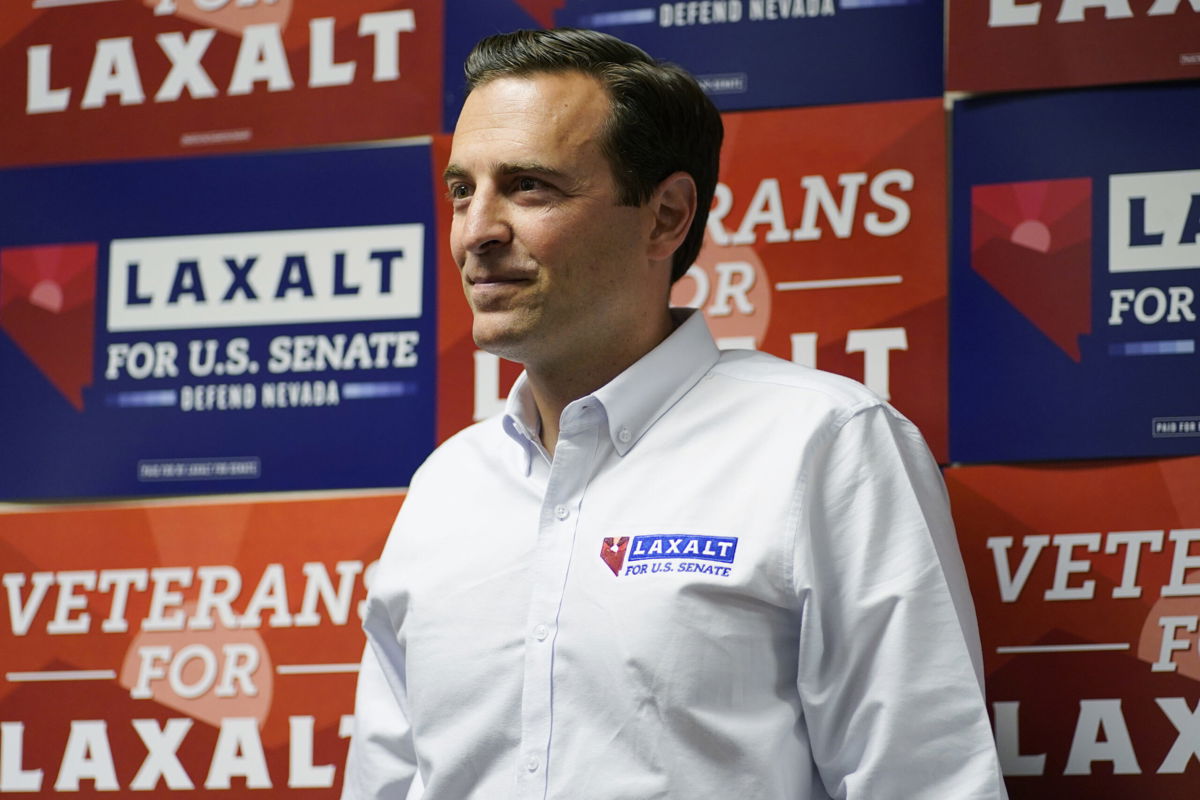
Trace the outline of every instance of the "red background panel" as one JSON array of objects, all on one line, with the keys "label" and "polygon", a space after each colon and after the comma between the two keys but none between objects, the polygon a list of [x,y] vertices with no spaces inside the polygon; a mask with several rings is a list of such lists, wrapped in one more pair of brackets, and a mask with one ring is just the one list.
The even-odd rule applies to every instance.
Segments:
[{"label": "red background panel", "polygon": [[[1200,569],[1184,570],[1184,584],[1196,587],[1191,596],[1163,596],[1163,587],[1170,584],[1174,559],[1200,557],[1200,543],[1178,555],[1169,531],[1200,529],[1200,457],[1163,460],[950,468],[946,472],[960,543],[976,603],[990,703],[1019,703],[1019,727],[997,730],[1003,754],[1006,741],[1016,741],[1019,755],[1045,756],[1043,775],[1008,775],[1010,795],[1015,798],[1112,797],[1182,797],[1195,788],[1200,759],[1190,758],[1183,773],[1159,772],[1181,732],[1155,701],[1182,697],[1191,711],[1200,694],[1200,637],[1181,628],[1170,636],[1188,643],[1187,649],[1168,654],[1175,670],[1152,670],[1151,665],[1160,659],[1163,636],[1161,617],[1200,615]],[[1066,774],[1076,739],[1120,742],[1124,725],[1140,773],[1115,775],[1117,760],[1101,758],[1090,762],[1086,774]],[[1134,582],[1140,597],[1113,596],[1129,565],[1126,545],[1107,550],[1113,532],[1161,531],[1161,550],[1141,546]],[[1084,721],[1083,709],[1111,699],[1121,705],[1098,735]],[[1060,548],[1056,535],[1091,534],[1099,549]],[[1090,597],[1047,599],[1056,585],[1082,591],[1088,581],[1094,582]],[[1007,601],[1001,593],[1002,577],[1016,581]],[[1037,551],[1031,536],[1050,536],[1047,546]],[[1022,583],[1020,567],[1028,556],[1032,565]],[[995,550],[1006,556],[1002,566],[997,566]]]},{"label": "red background panel", "polygon": [[[792,359],[792,333],[817,333],[816,367],[865,381],[865,353],[847,351],[848,331],[904,328],[908,349],[888,352],[889,399],[921,428],[938,460],[946,459],[946,293],[945,132],[941,100],[922,100],[727,114],[720,180],[732,193],[732,204],[719,223],[732,241],[741,229],[756,236],[752,245],[720,244],[713,238],[714,220],[699,260],[705,266],[725,260],[746,262],[745,247],[753,250],[756,278],[767,291],[749,314],[729,302],[730,313],[713,325],[733,334],[754,335],[758,349]],[[791,231],[791,241],[768,241],[773,224],[746,225],[748,211],[773,207],[759,195],[764,180],[776,180],[784,230]],[[787,284],[899,276],[900,283],[792,290]],[[845,219],[841,231],[811,194],[821,181]],[[685,277],[676,288],[674,300],[696,300],[696,286]],[[890,182],[895,170],[908,175],[912,185]],[[889,197],[887,208],[872,197],[872,186]],[[705,309],[714,322],[712,302],[719,299],[711,290]],[[816,228],[820,238],[796,239],[795,230],[809,237]],[[868,217],[875,220],[874,231],[892,231],[879,236],[868,227]],[[895,207],[910,218],[902,226]]]},{"label": "red background panel", "polygon": [[[1200,14],[1188,0],[1180,0],[1170,13],[1147,14],[1155,5],[1165,10],[1167,4],[1153,0],[1115,0],[1087,3],[1082,20],[1071,20],[1079,3],[1065,0],[951,0],[947,4],[947,90],[1000,91],[1200,78]],[[1028,17],[1028,24],[1010,25],[988,23],[995,16],[997,22],[1016,17]],[[1127,8],[1132,16],[1121,16]]]},{"label": "red background panel", "polygon": [[[306,0],[302,3],[286,0],[243,7],[231,3],[214,12],[203,11],[191,0],[174,0],[175,14],[155,15],[160,0],[119,0],[113,2],[32,9],[25,3],[10,4],[0,25],[0,166],[136,158],[294,147],[421,135],[441,128],[442,0]],[[271,91],[266,80],[255,81],[249,94],[229,94],[246,25],[277,25],[293,87]],[[175,99],[154,99],[173,65],[157,36],[178,33],[190,43],[200,30],[216,31],[198,62],[217,92],[214,96],[195,98],[188,87]],[[350,84],[310,87],[310,19],[334,18],[332,62],[356,65]],[[99,108],[80,107],[92,75],[131,75],[135,69],[144,100],[123,105],[119,94],[108,95]],[[362,15],[411,9],[415,29],[379,35],[386,44],[377,48],[375,35],[359,33]],[[97,56],[100,40],[130,39],[135,66],[117,65]],[[65,110],[27,113],[30,96],[61,89],[70,89]],[[31,89],[29,49],[50,45],[49,70],[35,69]],[[376,80],[376,56],[380,56],[386,73],[398,67],[398,77]],[[268,61],[269,56],[248,51],[249,60]]]},{"label": "red background panel", "polygon": [[[43,770],[42,794],[52,793],[73,721],[105,720],[117,782],[125,791],[148,753],[131,720],[189,719],[193,722],[176,754],[195,787],[202,787],[210,770],[220,726],[235,718],[253,718],[274,788],[289,786],[292,736],[289,717],[313,717],[311,766],[335,765],[335,784],[310,796],[336,797],[347,741],[338,734],[342,716],[352,714],[355,670],[364,642],[357,608],[366,595],[366,573],[377,557],[403,496],[399,493],[338,498],[202,504],[130,505],[0,514],[0,558],[5,578],[5,625],[0,631],[0,720],[24,724],[22,770]],[[190,619],[200,598],[200,566],[231,567],[241,579],[240,587],[215,582],[217,592],[229,589],[235,625],[228,627],[216,611],[212,629],[145,630],[158,591],[164,617],[178,612]],[[117,592],[75,588],[67,601],[56,582],[38,600],[35,573],[88,572],[96,582],[104,570],[148,570],[181,568],[192,580],[158,584],[151,572],[144,589],[129,588],[124,615],[112,613]],[[309,579],[304,564],[320,564],[341,604],[349,601],[346,620],[338,620],[327,602],[318,596],[315,621],[300,617]],[[239,682],[232,697],[217,694],[231,644],[252,650],[258,665],[249,672],[252,689]],[[169,661],[153,662],[162,675],[148,675],[149,697],[131,696],[143,667],[142,646],[167,646],[179,660],[178,684],[171,684]],[[29,680],[28,673],[55,673],[61,670],[111,671],[116,676],[97,680]],[[205,687],[202,656],[181,657],[186,648],[215,655],[217,680],[194,697],[174,687]],[[241,627],[240,618],[257,599],[263,609],[258,627]],[[88,628],[78,633],[51,633],[56,620]],[[128,629],[105,631],[103,625],[111,615],[125,619]],[[85,797],[95,789],[92,779],[80,782]],[[243,789],[245,778],[233,777],[233,790]],[[349,561],[344,580],[337,567]]]}]

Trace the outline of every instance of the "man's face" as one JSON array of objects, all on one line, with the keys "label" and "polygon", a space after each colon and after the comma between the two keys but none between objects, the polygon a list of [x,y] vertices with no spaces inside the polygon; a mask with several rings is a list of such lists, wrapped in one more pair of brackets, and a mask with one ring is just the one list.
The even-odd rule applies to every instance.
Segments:
[{"label": "man's face", "polygon": [[602,86],[590,76],[571,72],[494,79],[470,92],[456,126],[446,180],[453,208],[451,246],[474,317],[473,334],[478,347],[530,366],[554,369],[622,338],[656,301],[664,314],[665,302],[653,288],[665,280],[650,274],[645,244],[654,223],[648,208],[620,206],[612,169],[600,149],[601,130],[610,113],[610,102]]}]

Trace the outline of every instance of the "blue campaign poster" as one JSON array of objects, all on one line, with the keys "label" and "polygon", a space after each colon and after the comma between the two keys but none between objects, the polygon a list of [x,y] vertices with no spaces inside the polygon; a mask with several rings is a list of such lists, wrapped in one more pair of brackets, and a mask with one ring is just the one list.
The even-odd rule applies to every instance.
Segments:
[{"label": "blue campaign poster", "polygon": [[429,146],[396,145],[262,154],[15,169],[0,172],[0,487],[0,499],[79,498],[393,486],[403,486],[432,446],[435,380],[434,250]]},{"label": "blue campaign poster", "polygon": [[950,443],[952,460],[970,462],[1200,454],[1200,357],[1195,346],[1200,327],[1200,154],[1195,133],[1200,122],[1200,87],[1192,83],[969,99],[958,103],[953,114]]},{"label": "blue campaign poster", "polygon": [[446,125],[452,129],[463,99],[462,63],[477,40],[494,33],[534,27],[578,27],[602,30],[639,46],[655,57],[676,62],[695,74],[722,111],[865,102],[939,96],[943,88],[943,6],[941,0],[705,0],[701,2],[618,2],[614,0],[504,0],[486,3],[446,0]]}]

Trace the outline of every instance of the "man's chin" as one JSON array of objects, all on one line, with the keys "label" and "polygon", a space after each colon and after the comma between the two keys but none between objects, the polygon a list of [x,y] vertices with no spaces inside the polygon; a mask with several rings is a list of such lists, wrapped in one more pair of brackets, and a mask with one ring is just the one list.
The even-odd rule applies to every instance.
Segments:
[{"label": "man's chin", "polygon": [[479,349],[504,359],[521,362],[524,358],[525,344],[528,340],[526,333],[515,326],[509,325],[498,325],[493,322],[486,322],[482,324],[477,319],[472,331],[475,344]]}]

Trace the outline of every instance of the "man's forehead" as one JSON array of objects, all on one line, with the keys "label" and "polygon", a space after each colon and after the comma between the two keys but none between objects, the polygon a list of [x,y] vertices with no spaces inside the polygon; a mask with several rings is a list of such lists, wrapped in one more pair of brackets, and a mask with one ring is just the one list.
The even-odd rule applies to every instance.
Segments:
[{"label": "man's forehead", "polygon": [[508,87],[514,89],[519,87],[530,88],[535,87],[550,94],[559,91],[572,96],[587,97],[607,103],[608,91],[600,79],[594,75],[579,69],[568,68],[559,70],[536,70],[525,72],[501,73],[490,76],[479,82],[469,91],[466,100],[489,89],[494,90],[498,87]]},{"label": "man's forehead", "polygon": [[500,76],[476,87],[467,97],[455,128],[456,136],[477,127],[533,126],[548,132],[578,130],[580,126],[597,127],[607,119],[611,110],[611,103],[607,92],[596,78],[580,72],[572,71],[557,73],[538,73],[516,76]]},{"label": "man's forehead", "polygon": [[610,111],[610,103],[606,92],[596,79],[583,73],[573,71],[562,73],[535,73],[530,75],[497,77],[476,87],[466,99],[452,138],[450,173],[463,171],[469,162],[484,157],[489,171],[515,171],[523,166],[545,170],[566,170],[570,160],[582,156],[591,144],[598,144]]}]

